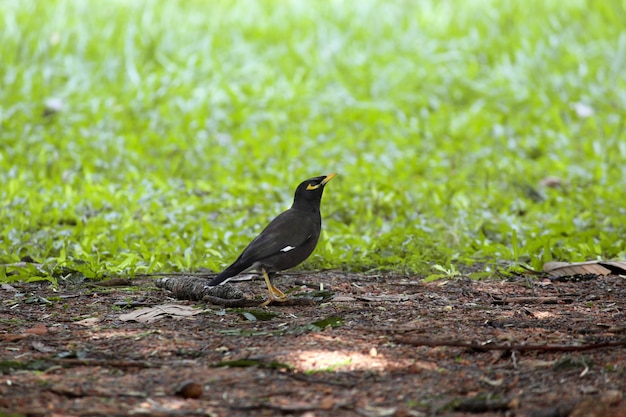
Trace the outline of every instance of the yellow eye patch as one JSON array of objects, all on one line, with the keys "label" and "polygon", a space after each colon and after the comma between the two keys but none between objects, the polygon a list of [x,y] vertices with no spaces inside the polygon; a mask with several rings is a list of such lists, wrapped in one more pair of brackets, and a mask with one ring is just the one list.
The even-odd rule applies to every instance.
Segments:
[{"label": "yellow eye patch", "polygon": [[308,184],[306,190],[314,190],[319,188],[321,184],[314,185],[312,184]]}]

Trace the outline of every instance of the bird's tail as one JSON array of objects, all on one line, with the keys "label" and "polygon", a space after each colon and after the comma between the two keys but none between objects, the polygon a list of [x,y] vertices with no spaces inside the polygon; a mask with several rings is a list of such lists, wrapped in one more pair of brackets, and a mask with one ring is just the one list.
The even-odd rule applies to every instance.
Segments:
[{"label": "bird's tail", "polygon": [[212,280],[207,284],[210,286],[215,286],[220,284],[226,280],[242,272],[247,269],[248,265],[242,265],[237,262],[235,262],[219,274]]}]

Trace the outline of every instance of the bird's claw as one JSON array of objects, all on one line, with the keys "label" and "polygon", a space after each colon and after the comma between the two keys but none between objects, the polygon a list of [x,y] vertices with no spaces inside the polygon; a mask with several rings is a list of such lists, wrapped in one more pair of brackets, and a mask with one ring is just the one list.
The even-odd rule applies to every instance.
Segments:
[{"label": "bird's claw", "polygon": [[259,305],[259,307],[267,307],[270,303],[275,302],[283,302],[287,301],[288,297],[281,292],[282,296],[278,296],[275,294],[270,293],[270,295],[266,301]]},{"label": "bird's claw", "polygon": [[271,295],[276,297],[280,299],[286,299],[287,297],[288,296],[279,289],[273,285],[271,285],[271,287],[270,291]]}]

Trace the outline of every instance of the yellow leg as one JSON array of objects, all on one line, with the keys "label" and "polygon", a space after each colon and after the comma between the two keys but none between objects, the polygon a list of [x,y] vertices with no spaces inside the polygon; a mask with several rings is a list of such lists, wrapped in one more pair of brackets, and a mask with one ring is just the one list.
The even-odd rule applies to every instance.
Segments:
[{"label": "yellow leg", "polygon": [[259,306],[264,307],[273,301],[277,301],[279,302],[284,301],[288,298],[283,292],[274,286],[271,282],[268,274],[264,267],[262,271],[265,282],[268,289],[269,294],[269,298]]},{"label": "yellow leg", "polygon": [[286,299],[287,297],[282,291],[270,283],[272,287],[272,290],[275,296],[280,299]]}]

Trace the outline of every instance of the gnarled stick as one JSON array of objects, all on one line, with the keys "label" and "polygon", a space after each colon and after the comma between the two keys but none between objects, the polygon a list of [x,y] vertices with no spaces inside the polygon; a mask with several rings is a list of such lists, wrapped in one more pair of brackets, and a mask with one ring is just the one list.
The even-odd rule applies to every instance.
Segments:
[{"label": "gnarled stick", "polygon": [[582,345],[538,345],[509,343],[501,344],[484,344],[473,342],[443,340],[423,339],[419,339],[407,337],[395,337],[394,341],[400,343],[416,346],[423,346],[440,347],[444,346],[451,347],[459,347],[477,350],[508,350],[521,352],[536,351],[566,352],[583,351],[613,347],[626,347],[626,340],[601,342]]}]

